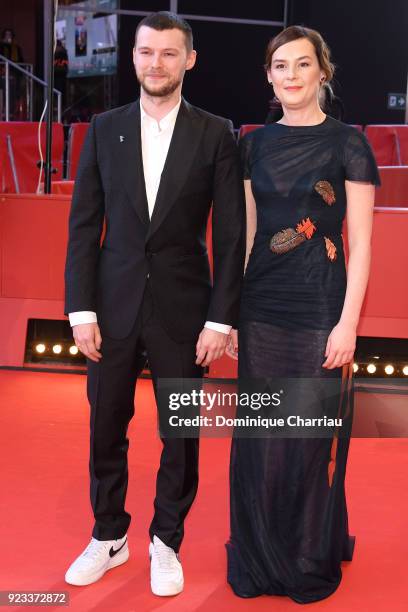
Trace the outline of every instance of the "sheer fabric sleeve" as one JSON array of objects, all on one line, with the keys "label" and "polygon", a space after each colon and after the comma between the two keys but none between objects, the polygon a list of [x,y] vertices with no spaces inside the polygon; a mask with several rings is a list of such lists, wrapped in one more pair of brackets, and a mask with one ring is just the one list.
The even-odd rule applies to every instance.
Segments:
[{"label": "sheer fabric sleeve", "polygon": [[251,133],[248,133],[239,140],[239,147],[241,162],[242,174],[243,180],[251,179],[251,152],[252,148],[253,136]]},{"label": "sheer fabric sleeve", "polygon": [[343,158],[346,180],[353,181],[358,181],[369,182],[377,186],[381,186],[381,182],[376,162],[370,145],[367,139],[363,133],[353,128],[345,143]]}]

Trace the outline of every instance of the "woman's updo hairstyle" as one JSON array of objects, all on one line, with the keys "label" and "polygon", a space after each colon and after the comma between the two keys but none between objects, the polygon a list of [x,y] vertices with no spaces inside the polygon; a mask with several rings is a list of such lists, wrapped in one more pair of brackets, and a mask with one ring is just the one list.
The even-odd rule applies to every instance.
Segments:
[{"label": "woman's updo hairstyle", "polygon": [[269,41],[267,48],[264,69],[268,70],[271,66],[272,57],[276,50],[283,45],[298,39],[305,38],[313,44],[320,67],[325,74],[325,78],[322,85],[327,86],[331,91],[330,83],[334,75],[335,67],[330,58],[330,49],[319,32],[303,26],[294,25],[286,28]]}]

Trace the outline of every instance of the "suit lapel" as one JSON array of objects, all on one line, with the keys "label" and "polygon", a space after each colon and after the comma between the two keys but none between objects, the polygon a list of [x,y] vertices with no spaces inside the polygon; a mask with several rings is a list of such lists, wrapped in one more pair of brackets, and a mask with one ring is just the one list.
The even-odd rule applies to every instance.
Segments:
[{"label": "suit lapel", "polygon": [[149,225],[149,215],[144,176],[141,141],[140,114],[140,104],[138,99],[121,115],[118,134],[116,134],[118,146],[118,166],[122,175],[123,184],[126,190],[130,200],[143,224]]},{"label": "suit lapel", "polygon": [[205,123],[200,121],[188,103],[182,98],[165,164],[163,170],[156,200],[146,240],[156,231],[175,203],[185,183],[195,156],[196,151],[199,146]]}]

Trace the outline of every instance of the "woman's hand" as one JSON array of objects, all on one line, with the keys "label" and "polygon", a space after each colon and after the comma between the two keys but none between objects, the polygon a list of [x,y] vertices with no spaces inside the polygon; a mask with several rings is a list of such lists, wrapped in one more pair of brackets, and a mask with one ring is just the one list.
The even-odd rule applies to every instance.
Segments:
[{"label": "woman's hand", "polygon": [[230,358],[237,360],[238,358],[238,332],[236,329],[232,329],[229,336],[227,344],[226,353]]},{"label": "woman's hand", "polygon": [[329,369],[340,367],[351,362],[353,358],[356,345],[356,330],[353,326],[339,322],[332,330],[328,338],[325,354],[326,359],[322,366],[323,367]]}]

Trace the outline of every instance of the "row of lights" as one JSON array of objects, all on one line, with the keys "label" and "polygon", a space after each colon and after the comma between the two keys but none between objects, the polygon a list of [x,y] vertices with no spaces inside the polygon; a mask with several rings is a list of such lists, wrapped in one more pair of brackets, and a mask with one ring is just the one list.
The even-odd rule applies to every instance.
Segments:
[{"label": "row of lights", "polygon": [[[370,363],[365,366],[354,362],[353,367],[354,374],[361,370],[360,369],[364,371],[364,366],[367,373],[372,374],[370,375],[377,373],[377,367],[374,363]],[[64,350],[62,344],[54,344],[52,347],[52,352],[56,355],[60,355]],[[44,354],[47,350],[47,346],[43,343],[38,343],[35,347],[36,352],[39,354]],[[390,376],[395,373],[395,367],[391,364],[387,364],[384,368],[384,373]],[[78,355],[79,351],[76,345],[71,345],[68,350],[71,355],[74,356]],[[408,376],[408,365],[405,365],[401,370],[404,376]]]},{"label": "row of lights", "polygon": [[[35,349],[36,353],[40,354],[40,355],[45,353],[48,349],[46,345],[43,343],[39,343],[35,345]],[[52,351],[55,355],[59,355],[63,353],[64,349],[64,347],[60,344],[54,344],[51,349]],[[75,356],[79,353],[79,349],[75,345],[71,345],[68,350],[69,350],[70,355]]]},{"label": "row of lights", "polygon": [[[354,374],[361,370],[364,371],[364,367],[369,374],[375,374],[379,368],[373,363],[370,363],[366,365],[360,365],[354,362],[353,367]],[[396,369],[392,364],[388,364],[384,366],[384,373],[390,376],[395,373]],[[408,376],[408,365],[406,365],[400,370],[404,376]]]}]

